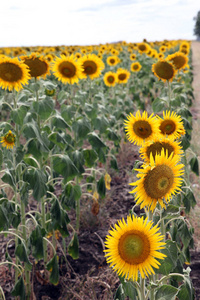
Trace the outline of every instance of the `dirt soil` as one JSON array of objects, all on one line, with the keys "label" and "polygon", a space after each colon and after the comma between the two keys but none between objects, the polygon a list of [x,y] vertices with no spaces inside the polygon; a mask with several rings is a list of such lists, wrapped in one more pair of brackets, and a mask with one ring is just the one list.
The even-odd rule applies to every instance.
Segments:
[{"label": "dirt soil", "polygon": [[[79,235],[79,259],[73,260],[68,254],[65,258],[63,254],[62,238],[60,237],[57,244],[57,249],[59,257],[60,275],[59,285],[53,286],[43,279],[43,272],[40,265],[34,267],[32,282],[34,294],[33,300],[61,299],[68,300],[112,300],[115,291],[119,284],[118,276],[108,266],[103,255],[104,245],[104,241],[110,227],[115,224],[117,220],[127,216],[134,203],[133,195],[129,193],[132,189],[129,185],[133,180],[132,170],[136,159],[138,159],[138,150],[132,144],[128,143],[123,145],[118,157],[118,162],[119,172],[110,170],[111,180],[111,189],[107,194],[106,198],[100,201],[100,206],[99,213],[95,215],[95,210],[90,199],[83,199],[81,205],[81,223]],[[198,215],[192,214],[188,217],[194,221],[193,225],[195,229],[195,247],[191,252],[191,276],[196,294],[196,300],[200,300],[200,246],[199,242],[200,232],[199,226],[200,208],[200,203],[199,194],[200,188],[199,179],[193,176],[192,178],[197,201],[198,201],[197,207]],[[200,119],[200,42],[193,41],[192,44],[193,57],[194,79],[193,85],[194,89],[195,99],[192,110],[194,121],[193,126],[194,130],[192,141],[198,157],[200,154],[200,141],[197,137]],[[4,266],[0,268],[0,285],[3,289],[7,300],[14,299],[10,295],[13,285],[13,280],[14,276],[13,271]],[[1,261],[5,261],[5,241],[0,235],[0,253]],[[10,255],[14,257],[14,247],[11,243],[9,251]],[[73,223],[74,217],[74,212],[72,210],[70,217]],[[141,212],[138,207],[135,211],[139,216]]]}]

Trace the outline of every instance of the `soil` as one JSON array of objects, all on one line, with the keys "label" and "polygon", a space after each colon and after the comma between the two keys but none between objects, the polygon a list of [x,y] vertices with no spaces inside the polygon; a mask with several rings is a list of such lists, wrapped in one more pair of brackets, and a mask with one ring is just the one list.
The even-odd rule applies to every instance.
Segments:
[{"label": "soil", "polygon": [[[138,149],[129,143],[123,144],[118,155],[118,172],[110,170],[111,180],[111,188],[108,192],[106,198],[99,201],[100,207],[97,215],[98,207],[94,207],[90,199],[83,199],[81,205],[81,220],[79,236],[79,258],[74,260],[68,255],[63,255],[63,246],[61,236],[58,240],[57,245],[57,250],[59,258],[60,274],[59,285],[53,286],[43,279],[43,272],[40,265],[35,266],[33,273],[33,296],[32,300],[62,299],[69,300],[112,300],[119,283],[118,277],[107,264],[103,253],[104,247],[104,241],[110,227],[114,225],[117,220],[127,216],[134,203],[133,195],[129,193],[132,189],[128,184],[134,181],[134,175],[132,171],[135,162],[138,158]],[[193,59],[194,77],[193,88],[194,86],[195,101],[192,110],[194,119],[194,130],[198,130],[198,126],[195,125],[199,120],[200,108],[200,42],[193,41],[192,43]],[[191,276],[196,295],[196,300],[200,300],[200,255],[198,222],[194,223],[195,235],[194,233],[195,246],[191,253]],[[6,265],[0,268],[0,285],[3,289],[7,300],[13,299],[10,295],[13,285],[13,269],[9,270]],[[5,261],[5,241],[0,235],[0,251],[1,261]],[[198,199],[199,179],[192,176],[196,190],[196,194],[197,206],[200,207],[200,199]],[[10,245],[9,252],[12,258],[14,252],[14,246]],[[73,223],[75,213],[71,210],[70,217]],[[141,212],[137,206],[135,211],[139,216]],[[194,143],[198,142],[193,138]],[[200,156],[200,149],[197,155]],[[192,219],[194,217],[188,216]],[[196,136],[194,131],[194,137]]]}]

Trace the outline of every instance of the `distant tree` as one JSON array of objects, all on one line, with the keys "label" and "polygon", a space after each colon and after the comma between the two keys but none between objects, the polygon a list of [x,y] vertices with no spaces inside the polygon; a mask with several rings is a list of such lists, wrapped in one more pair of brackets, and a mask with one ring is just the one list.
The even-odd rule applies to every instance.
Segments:
[{"label": "distant tree", "polygon": [[194,35],[196,35],[198,40],[200,40],[200,12],[199,10],[196,17],[194,17],[195,22],[196,21],[194,29]]}]

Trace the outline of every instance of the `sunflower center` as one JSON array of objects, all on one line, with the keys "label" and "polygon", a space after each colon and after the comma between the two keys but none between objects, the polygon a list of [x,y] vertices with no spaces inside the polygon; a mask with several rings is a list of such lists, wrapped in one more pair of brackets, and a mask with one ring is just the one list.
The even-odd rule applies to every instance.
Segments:
[{"label": "sunflower center", "polygon": [[114,77],[112,76],[108,76],[108,78],[107,79],[109,83],[113,83],[114,81]]},{"label": "sunflower center", "polygon": [[166,62],[162,61],[155,63],[155,67],[154,70],[158,77],[162,78],[163,79],[169,80],[169,79],[173,78],[174,74],[174,71],[172,65]]},{"label": "sunflower center", "polygon": [[172,59],[171,60],[175,66],[177,70],[178,69],[181,69],[184,65],[186,62],[186,58],[182,56],[177,56]]},{"label": "sunflower center", "polygon": [[36,57],[36,58],[25,59],[24,63],[29,67],[30,71],[30,73],[31,77],[35,77],[36,79],[36,77],[44,75],[47,71],[48,70],[48,66],[46,62],[41,60],[40,59]]},{"label": "sunflower center", "polygon": [[134,66],[133,64],[133,69],[136,70],[140,67],[136,64]]},{"label": "sunflower center", "polygon": [[10,144],[14,143],[15,141],[15,135],[11,132],[10,132],[6,134],[5,137],[5,141]]},{"label": "sunflower center", "polygon": [[142,137],[140,138],[145,138],[149,137],[152,133],[152,129],[150,125],[147,121],[143,120],[138,120],[140,121],[136,121],[133,125],[133,130],[137,136]]},{"label": "sunflower center", "polygon": [[125,80],[126,78],[126,74],[124,73],[118,75],[119,80]]},{"label": "sunflower center", "polygon": [[144,262],[149,255],[150,253],[150,244],[148,239],[146,235],[143,233],[137,230],[130,230],[122,235],[119,240],[118,249],[120,257],[127,263],[132,264],[138,264]]},{"label": "sunflower center", "polygon": [[164,197],[169,191],[171,188],[174,182],[174,174],[172,170],[169,166],[162,164],[164,165],[159,165],[157,166],[153,169],[148,172],[144,180],[144,188],[147,194],[150,198],[156,199]]},{"label": "sunflower center", "polygon": [[175,131],[176,127],[174,122],[171,120],[165,120],[161,123],[160,127],[159,127],[162,133],[162,134],[166,134],[170,135],[171,134]]},{"label": "sunflower center", "polygon": [[83,65],[84,69],[84,73],[88,74],[86,75],[91,75],[95,73],[97,70],[97,66],[95,62],[93,61],[88,60],[84,62]]},{"label": "sunflower center", "polygon": [[9,62],[5,62],[0,64],[0,78],[5,81],[12,82],[17,82],[17,81],[22,79],[23,75],[21,68],[17,65]]},{"label": "sunflower center", "polygon": [[113,64],[115,63],[115,59],[110,59],[110,63]]},{"label": "sunflower center", "polygon": [[74,76],[76,73],[76,68],[73,63],[67,61],[63,61],[59,66],[59,70],[61,74],[65,77],[70,78],[74,77]]},{"label": "sunflower center", "polygon": [[152,154],[152,155],[155,160],[156,153],[159,154],[161,154],[161,150],[164,148],[165,155],[168,150],[168,155],[169,157],[171,153],[175,151],[174,150],[173,146],[167,143],[163,142],[162,143],[160,142],[154,142],[154,143],[150,145],[147,149],[146,153],[147,153],[148,158],[150,158],[150,154]]}]

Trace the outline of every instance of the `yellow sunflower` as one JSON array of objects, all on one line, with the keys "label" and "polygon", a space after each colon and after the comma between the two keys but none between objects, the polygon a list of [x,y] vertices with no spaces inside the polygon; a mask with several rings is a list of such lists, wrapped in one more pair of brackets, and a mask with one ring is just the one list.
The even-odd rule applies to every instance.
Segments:
[{"label": "yellow sunflower", "polygon": [[2,138],[1,136],[1,141],[0,141],[2,144],[2,146],[8,148],[6,149],[10,148],[14,148],[12,147],[15,146],[15,142],[16,136],[11,132],[13,131],[9,130],[8,133],[6,133]]},{"label": "yellow sunflower", "polygon": [[10,91],[14,89],[18,91],[23,88],[22,84],[23,85],[27,84],[30,77],[29,71],[27,65],[19,61],[18,58],[1,57],[0,60],[0,87],[3,89],[7,89]]},{"label": "yellow sunflower", "polygon": [[185,68],[186,64],[187,66],[188,61],[188,57],[181,52],[177,52],[173,54],[167,56],[166,60],[168,60],[173,63],[173,64],[175,67],[175,69],[179,70]]},{"label": "yellow sunflower", "polygon": [[117,80],[119,84],[122,84],[127,83],[130,76],[130,72],[128,70],[121,68],[120,67],[117,71]]},{"label": "yellow sunflower", "polygon": [[147,43],[143,42],[142,43],[138,43],[137,46],[138,50],[140,54],[147,53],[149,51],[150,47]]},{"label": "yellow sunflower", "polygon": [[83,68],[82,74],[83,76],[83,78],[87,78],[88,75],[92,81],[95,78],[99,77],[101,73],[105,66],[103,62],[97,55],[93,54],[87,54],[89,55],[85,55],[79,59],[79,61]]},{"label": "yellow sunflower", "polygon": [[152,65],[152,70],[156,77],[157,75],[158,79],[160,79],[164,81],[165,82],[166,80],[171,81],[172,81],[176,73],[176,72],[174,68],[172,63],[168,62],[163,59],[160,59],[160,60]]},{"label": "yellow sunflower", "polygon": [[50,68],[48,60],[45,59],[44,56],[43,56],[38,53],[32,53],[28,56],[22,56],[20,57],[23,62],[29,67],[31,77],[37,78],[41,76],[45,79],[46,75],[50,74]]},{"label": "yellow sunflower", "polygon": [[61,57],[56,57],[52,65],[52,71],[55,77],[57,77],[59,81],[60,81],[65,84],[71,84],[78,83],[79,79],[79,78],[83,78],[82,72],[83,70],[79,59],[77,62],[74,56],[75,55],[67,56],[61,55]]},{"label": "yellow sunflower", "polygon": [[133,72],[139,72],[142,67],[140,63],[138,62],[133,62],[130,67],[130,70]]},{"label": "yellow sunflower", "polygon": [[115,86],[117,82],[117,74],[113,72],[110,71],[105,73],[103,78],[105,85],[110,87],[111,86]]},{"label": "yellow sunflower", "polygon": [[144,111],[141,116],[139,109],[135,115],[135,116],[130,113],[130,115],[126,118],[129,120],[125,120],[124,125],[125,123],[125,129],[128,139],[131,143],[138,144],[136,145],[141,146],[147,141],[152,140],[155,136],[159,136],[160,134],[158,124],[158,120],[152,113],[148,118],[148,115],[146,111]]},{"label": "yellow sunflower", "polygon": [[164,57],[164,53],[159,52],[158,55],[159,60],[160,59],[164,59],[165,55]]},{"label": "yellow sunflower", "polygon": [[169,202],[171,197],[176,193],[180,191],[180,188],[183,180],[181,176],[185,173],[182,169],[184,165],[180,163],[180,158],[176,155],[171,154],[170,156],[166,155],[163,148],[160,155],[156,154],[155,156],[155,160],[153,159],[153,155],[150,155],[150,164],[143,164],[142,168],[137,170],[138,172],[137,177],[141,179],[129,185],[136,186],[130,193],[135,193],[136,204],[140,206],[141,209],[147,206],[153,212],[158,202],[162,208],[166,208],[165,204]]},{"label": "yellow sunflower", "polygon": [[165,242],[163,242],[163,236],[158,232],[159,228],[157,226],[153,226],[153,222],[139,217],[131,216],[127,216],[127,222],[123,219],[118,221],[118,222],[110,231],[106,238],[105,245],[107,249],[104,251],[107,262],[119,276],[123,276],[126,279],[131,279],[136,282],[138,278],[138,270],[140,273],[142,278],[148,277],[150,275],[155,273],[153,268],[159,269],[160,262],[156,259],[163,259],[167,256],[159,251],[165,247]]},{"label": "yellow sunflower", "polygon": [[141,147],[139,151],[141,156],[143,160],[144,159],[146,163],[149,163],[150,161],[150,155],[154,156],[153,157],[154,160],[156,155],[157,154],[161,154],[163,148],[166,156],[170,156],[172,152],[174,154],[172,155],[177,155],[180,159],[183,154],[183,151],[181,146],[180,144],[181,142],[174,141],[170,139],[165,137],[161,138],[156,137],[153,141],[149,141],[144,144],[143,147]]},{"label": "yellow sunflower", "polygon": [[157,116],[159,124],[159,127],[161,135],[166,136],[174,140],[181,137],[181,135],[184,135],[185,133],[183,122],[180,116],[175,113],[177,112],[171,111],[173,112],[168,111],[164,112],[163,110],[163,118]]},{"label": "yellow sunflower", "polygon": [[119,60],[118,56],[113,56],[115,55],[111,56],[108,56],[106,61],[108,65],[113,66],[117,65],[118,64],[120,60]]},{"label": "yellow sunflower", "polygon": [[130,56],[130,60],[132,61],[136,60],[136,54],[135,53],[131,53]]}]

